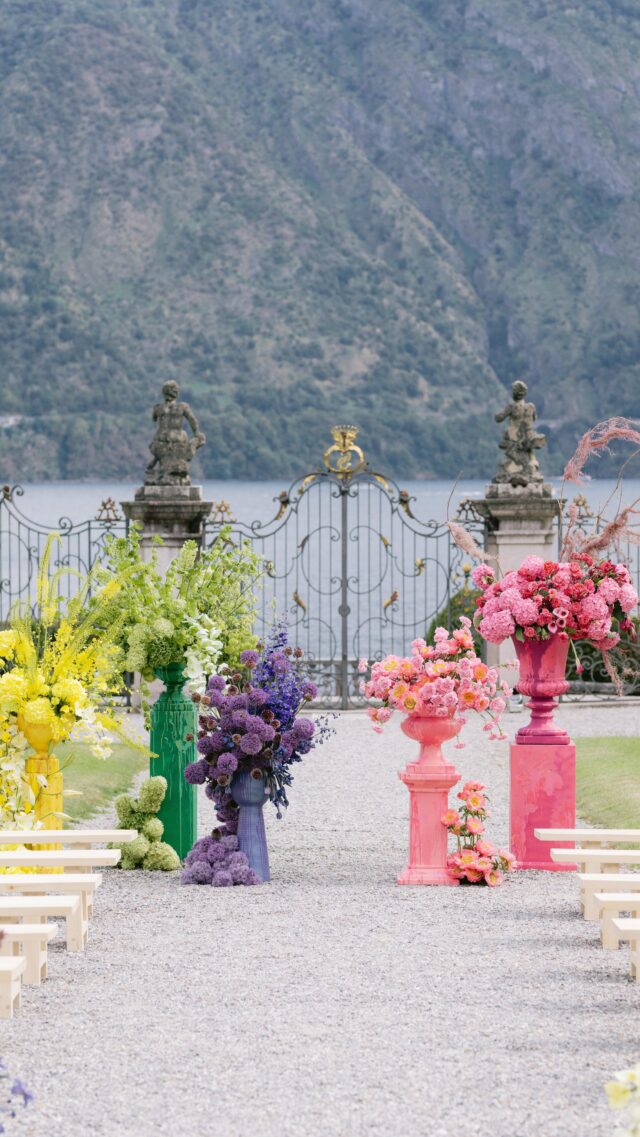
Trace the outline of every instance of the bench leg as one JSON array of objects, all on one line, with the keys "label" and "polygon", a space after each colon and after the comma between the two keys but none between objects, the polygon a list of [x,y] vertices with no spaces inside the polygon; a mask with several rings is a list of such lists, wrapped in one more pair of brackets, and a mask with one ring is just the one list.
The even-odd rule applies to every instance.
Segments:
[{"label": "bench leg", "polygon": [[40,986],[41,980],[41,951],[40,944],[36,941],[30,941],[23,944],[26,961],[26,968],[23,977],[23,982],[27,985]]},{"label": "bench leg", "polygon": [[14,1003],[15,993],[14,995],[13,984],[4,983],[0,985],[0,1018],[5,1019],[13,1018]]},{"label": "bench leg", "polygon": [[598,921],[600,916],[600,909],[595,899],[596,885],[592,888],[586,889],[584,895],[584,904],[583,911],[585,920],[590,921]]},{"label": "bench leg", "polygon": [[80,952],[84,950],[86,939],[86,932],[81,907],[79,907],[77,914],[69,916],[66,921],[67,950]]},{"label": "bench leg", "polygon": [[601,942],[603,949],[610,950],[619,950],[619,943],[618,934],[613,924],[614,913],[610,914],[605,912],[602,917],[601,932]]}]

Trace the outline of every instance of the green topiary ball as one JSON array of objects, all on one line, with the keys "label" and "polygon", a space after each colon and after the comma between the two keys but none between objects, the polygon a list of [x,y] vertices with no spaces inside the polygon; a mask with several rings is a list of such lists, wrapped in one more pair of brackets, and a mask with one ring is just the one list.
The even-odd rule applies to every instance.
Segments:
[{"label": "green topiary ball", "polygon": [[164,827],[159,818],[151,818],[146,821],[142,827],[142,833],[152,842],[160,841],[163,835]]},{"label": "green topiary ball", "polygon": [[123,846],[121,858],[120,862],[123,869],[135,869],[142,863],[147,855],[151,845],[147,838],[142,835],[140,835],[129,843]]},{"label": "green topiary ball", "polygon": [[155,841],[149,845],[149,849],[143,861],[143,869],[153,871],[172,871],[180,868],[180,859],[174,849],[166,843],[161,841]]},{"label": "green topiary ball", "polygon": [[157,813],[165,797],[167,789],[167,782],[165,778],[161,776],[152,776],[141,787],[137,804],[138,811],[149,813]]}]

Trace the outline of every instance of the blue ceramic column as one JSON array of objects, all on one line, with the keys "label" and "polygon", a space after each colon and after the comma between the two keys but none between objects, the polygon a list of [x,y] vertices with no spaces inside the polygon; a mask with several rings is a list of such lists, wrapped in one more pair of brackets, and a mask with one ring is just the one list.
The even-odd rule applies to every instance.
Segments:
[{"label": "blue ceramic column", "polygon": [[263,812],[265,802],[269,800],[269,796],[264,778],[254,779],[248,771],[239,771],[233,778],[229,788],[233,798],[239,807],[237,836],[239,848],[247,857],[250,865],[262,882],[270,881],[269,861]]}]

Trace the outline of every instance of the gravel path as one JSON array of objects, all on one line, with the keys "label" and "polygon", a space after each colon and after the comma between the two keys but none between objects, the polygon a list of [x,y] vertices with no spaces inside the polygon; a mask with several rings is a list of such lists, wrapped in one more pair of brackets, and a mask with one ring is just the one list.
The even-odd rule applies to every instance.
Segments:
[{"label": "gravel path", "polygon": [[[610,1073],[640,1058],[640,990],[628,979],[626,951],[604,953],[595,928],[578,917],[576,884],[572,874],[520,874],[500,889],[399,888],[393,883],[406,855],[407,795],[395,772],[415,750],[393,722],[382,737],[373,734],[363,713],[341,716],[336,737],[297,771],[289,815],[281,822],[267,818],[274,882],[261,888],[181,888],[176,875],[106,872],[97,899],[89,946],[83,956],[52,949],[49,981],[40,990],[26,989],[22,1012],[11,1022],[0,1022],[0,1051],[35,1091],[38,1100],[10,1132],[46,1137],[295,1137],[446,1137],[456,1133],[495,1137],[610,1137],[613,1127],[601,1085]],[[494,797],[490,837],[506,839],[508,749],[473,729],[466,750],[452,751],[464,776],[485,780]],[[637,734],[639,713],[631,706],[561,707],[560,721],[574,734]],[[211,827],[211,809],[202,797],[201,828]],[[506,727],[513,732],[523,716],[511,716]]]}]

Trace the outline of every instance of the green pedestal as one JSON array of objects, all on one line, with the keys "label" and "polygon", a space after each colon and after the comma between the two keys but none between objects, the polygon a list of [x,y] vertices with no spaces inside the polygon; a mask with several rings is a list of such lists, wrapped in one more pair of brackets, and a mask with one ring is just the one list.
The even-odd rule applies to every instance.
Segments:
[{"label": "green pedestal", "polygon": [[184,677],[182,664],[175,664],[157,669],[156,674],[166,688],[152,708],[151,719],[150,748],[159,757],[151,759],[151,774],[165,777],[168,784],[167,793],[158,815],[164,826],[163,840],[173,847],[182,860],[189,852],[197,837],[197,787],[186,782],[183,775],[185,767],[196,759],[195,741],[185,741],[188,733],[195,737],[197,730],[197,710],[192,701],[183,693]]}]

